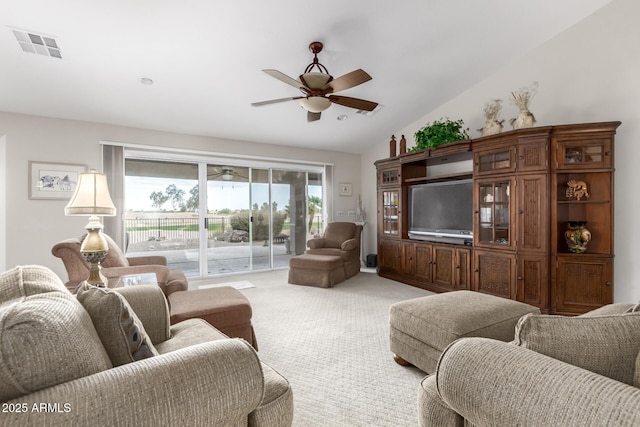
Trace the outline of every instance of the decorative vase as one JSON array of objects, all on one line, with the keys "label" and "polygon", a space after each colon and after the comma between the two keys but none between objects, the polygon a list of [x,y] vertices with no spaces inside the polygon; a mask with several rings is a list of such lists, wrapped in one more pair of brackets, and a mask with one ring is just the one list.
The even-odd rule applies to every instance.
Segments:
[{"label": "decorative vase", "polygon": [[397,145],[395,137],[395,135],[392,135],[390,142],[390,157],[396,157],[397,153],[396,151],[397,149]]},{"label": "decorative vase", "polygon": [[517,117],[511,120],[511,122],[513,129],[518,129],[529,128],[533,127],[533,126],[536,121],[534,116],[529,110],[525,108],[521,108],[519,113]]},{"label": "decorative vase", "polygon": [[569,251],[575,253],[584,253],[591,238],[591,232],[586,227],[586,222],[582,221],[570,221],[567,225],[567,229],[564,235]]},{"label": "decorative vase", "polygon": [[406,140],[404,135],[402,135],[400,141],[400,154],[405,154],[407,150],[406,147]]},{"label": "decorative vase", "polygon": [[495,119],[490,119],[485,122],[485,126],[481,129],[481,136],[487,136],[497,134],[501,132],[502,132],[503,126],[503,121],[499,121]]}]

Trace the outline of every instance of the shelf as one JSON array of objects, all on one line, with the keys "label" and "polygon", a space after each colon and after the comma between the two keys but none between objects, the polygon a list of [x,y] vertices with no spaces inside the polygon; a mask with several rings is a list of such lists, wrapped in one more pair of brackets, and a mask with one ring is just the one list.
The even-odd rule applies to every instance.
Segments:
[{"label": "shelf", "polygon": [[575,205],[584,204],[609,204],[611,200],[579,200],[581,201],[573,200],[558,200],[557,203],[560,204],[577,204]]},{"label": "shelf", "polygon": [[470,172],[465,172],[459,173],[446,174],[434,176],[426,176],[422,177],[408,178],[403,181],[406,183],[411,183],[434,182],[450,180],[455,179],[470,179],[472,176]]}]

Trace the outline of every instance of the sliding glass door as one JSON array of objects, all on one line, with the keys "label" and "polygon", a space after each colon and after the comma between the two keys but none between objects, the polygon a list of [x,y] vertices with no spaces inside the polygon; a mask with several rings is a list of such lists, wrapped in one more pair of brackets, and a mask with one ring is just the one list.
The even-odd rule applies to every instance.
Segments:
[{"label": "sliding glass door", "polygon": [[323,229],[323,174],[319,172],[232,165],[206,162],[171,162],[156,160],[125,158],[125,227],[128,253],[140,255],[151,252],[166,256],[170,267],[183,270],[188,277],[196,277],[286,267],[290,257],[305,252],[306,241]]},{"label": "sliding glass door", "polygon": [[199,197],[198,164],[128,159],[125,162],[125,211],[123,216],[125,232],[125,251],[141,255],[153,254],[165,256],[172,268],[183,270],[187,276],[199,276],[199,217],[198,213]]}]

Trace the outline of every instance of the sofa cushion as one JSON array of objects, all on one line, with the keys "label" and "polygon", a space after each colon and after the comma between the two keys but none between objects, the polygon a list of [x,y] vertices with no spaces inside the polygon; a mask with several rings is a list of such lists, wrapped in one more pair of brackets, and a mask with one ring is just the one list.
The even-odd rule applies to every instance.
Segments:
[{"label": "sofa cushion", "polygon": [[638,388],[640,388],[640,353],[639,353],[636,359],[636,363],[635,368],[633,385]]},{"label": "sofa cushion", "polygon": [[634,313],[572,317],[549,315],[528,315],[521,318],[516,326],[515,339],[516,344],[554,358],[628,384],[633,384],[637,357],[640,350],[640,313]]},{"label": "sofa cushion", "polygon": [[90,315],[96,330],[114,366],[118,366],[153,356],[158,354],[147,334],[142,323],[133,311],[124,297],[117,292],[104,288],[98,288],[85,282],[78,287],[77,297]]},{"label": "sofa cushion", "polygon": [[52,271],[42,266],[18,266],[0,275],[0,402],[12,399],[49,387],[109,369],[112,365],[88,314]]}]

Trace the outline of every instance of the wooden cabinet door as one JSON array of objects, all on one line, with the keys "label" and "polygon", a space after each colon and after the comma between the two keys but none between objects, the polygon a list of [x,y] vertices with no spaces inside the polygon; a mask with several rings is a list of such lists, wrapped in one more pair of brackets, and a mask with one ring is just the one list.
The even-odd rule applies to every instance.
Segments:
[{"label": "wooden cabinet door", "polygon": [[456,248],[455,251],[456,259],[454,288],[457,290],[471,290],[471,249],[467,248]]},{"label": "wooden cabinet door", "polygon": [[401,242],[395,240],[381,239],[378,246],[378,255],[377,259],[379,272],[383,274],[386,273],[399,274],[401,270]]},{"label": "wooden cabinet door", "polygon": [[562,314],[581,314],[611,303],[613,299],[612,268],[612,259],[605,257],[593,257],[582,254],[575,256],[560,256],[556,257],[555,285],[552,289],[552,295],[553,311]]},{"label": "wooden cabinet door", "polygon": [[613,162],[612,139],[605,137],[603,138],[573,138],[569,139],[559,138],[555,138],[555,165],[556,169],[607,169],[612,168]]},{"label": "wooden cabinet door", "polygon": [[548,311],[548,259],[545,253],[529,253],[525,254],[519,253],[517,257],[517,272],[516,295],[516,300],[539,307],[544,311]]},{"label": "wooden cabinet door", "polygon": [[514,206],[515,190],[515,179],[512,175],[507,177],[474,179],[474,247],[492,248],[504,250],[515,249],[516,245]]},{"label": "wooden cabinet door", "polygon": [[474,290],[512,299],[516,298],[515,297],[516,267],[515,254],[495,251],[474,249]]},{"label": "wooden cabinet door", "polygon": [[400,166],[392,166],[394,167],[380,168],[377,173],[378,177],[378,186],[381,187],[398,186],[400,183]]},{"label": "wooden cabinet door", "polygon": [[415,243],[414,251],[415,261],[414,263],[415,267],[415,277],[419,279],[423,280],[427,282],[431,282],[432,246],[431,244],[423,243]]},{"label": "wooden cabinet door", "polygon": [[401,225],[400,216],[401,212],[400,205],[400,189],[383,189],[378,192],[378,233],[386,236],[399,237],[401,233]]},{"label": "wooden cabinet door", "polygon": [[520,143],[517,148],[516,166],[517,172],[546,171],[548,164],[548,146],[546,137],[541,140],[532,142]]},{"label": "wooden cabinet door", "polygon": [[516,236],[518,250],[535,251],[545,252],[548,246],[549,224],[548,196],[549,192],[547,174],[535,174],[533,175],[522,175],[517,178],[517,196],[516,201],[517,205]]},{"label": "wooden cabinet door", "polygon": [[431,267],[432,265],[432,282],[439,286],[452,289],[454,288],[455,268],[455,248],[451,246],[433,245]]},{"label": "wooden cabinet door", "polygon": [[400,274],[407,276],[414,276],[416,271],[415,254],[415,247],[414,243],[405,241],[400,244],[401,261]]},{"label": "wooden cabinet door", "polygon": [[495,149],[478,151],[474,153],[474,176],[489,175],[499,173],[514,173],[516,168],[515,157],[515,146],[509,145],[511,146]]}]

